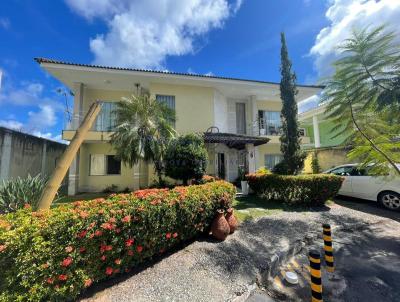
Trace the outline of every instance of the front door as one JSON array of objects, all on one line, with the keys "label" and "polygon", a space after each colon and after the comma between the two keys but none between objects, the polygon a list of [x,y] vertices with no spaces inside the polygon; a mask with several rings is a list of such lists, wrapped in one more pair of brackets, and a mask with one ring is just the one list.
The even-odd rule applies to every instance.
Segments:
[{"label": "front door", "polygon": [[224,153],[218,153],[217,156],[217,176],[221,179],[225,179],[225,157]]}]

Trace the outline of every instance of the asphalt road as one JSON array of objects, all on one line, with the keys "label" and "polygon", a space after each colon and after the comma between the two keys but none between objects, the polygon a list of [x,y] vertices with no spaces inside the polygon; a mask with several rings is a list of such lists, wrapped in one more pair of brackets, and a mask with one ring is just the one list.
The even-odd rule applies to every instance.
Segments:
[{"label": "asphalt road", "polygon": [[[374,217],[373,221],[366,222],[360,217],[360,222],[347,225],[337,225],[333,230],[333,242],[336,273],[328,273],[323,265],[322,274],[323,297],[325,301],[354,301],[385,302],[400,301],[400,213],[378,208],[375,203],[358,200],[347,200],[343,198],[337,201],[338,207],[346,208],[361,212],[363,218],[370,216]],[[263,293],[258,292],[248,301],[269,301],[270,297],[277,301],[311,301],[311,293],[308,269],[308,260],[307,253],[309,249],[314,248],[320,250],[323,258],[322,237],[318,234],[303,251],[292,260],[281,268],[282,273],[288,270],[297,272],[299,279],[299,285],[290,285],[279,275],[266,286]]]}]

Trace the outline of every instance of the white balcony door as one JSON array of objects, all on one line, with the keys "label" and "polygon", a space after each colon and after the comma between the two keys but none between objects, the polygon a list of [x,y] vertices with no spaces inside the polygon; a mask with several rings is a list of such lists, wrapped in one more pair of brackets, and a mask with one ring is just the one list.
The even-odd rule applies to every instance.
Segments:
[{"label": "white balcony door", "polygon": [[236,103],[236,133],[239,134],[246,134],[246,108],[245,103]]}]

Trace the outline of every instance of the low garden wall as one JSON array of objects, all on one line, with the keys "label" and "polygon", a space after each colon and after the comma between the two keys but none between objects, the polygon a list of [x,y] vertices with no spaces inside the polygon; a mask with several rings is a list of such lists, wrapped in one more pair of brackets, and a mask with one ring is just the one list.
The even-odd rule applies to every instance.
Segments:
[{"label": "low garden wall", "polygon": [[136,265],[153,256],[160,254],[182,242],[193,238],[208,229],[218,209],[226,209],[230,207],[235,195],[235,188],[230,184],[222,180],[205,184],[171,189],[153,189],[137,191],[132,193],[111,195],[108,199],[99,199],[60,206],[45,212],[32,212],[30,208],[23,209],[14,213],[0,216],[0,301],[57,301],[72,300],[86,288],[99,281],[129,270]]},{"label": "low garden wall", "polygon": [[335,196],[338,192],[341,186],[343,180],[341,177],[334,175],[316,174],[312,175],[305,175],[287,176],[272,174],[254,173],[246,176],[250,187],[256,194],[268,200],[281,201],[291,204],[303,204],[312,206],[325,204],[323,203],[329,199]]}]

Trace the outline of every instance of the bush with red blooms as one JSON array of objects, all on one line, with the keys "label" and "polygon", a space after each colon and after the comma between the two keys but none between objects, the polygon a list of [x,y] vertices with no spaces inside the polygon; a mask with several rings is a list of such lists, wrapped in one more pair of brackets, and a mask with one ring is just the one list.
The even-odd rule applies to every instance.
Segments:
[{"label": "bush with red blooms", "polygon": [[47,211],[33,212],[28,208],[22,209],[14,213],[0,216],[0,301],[55,301],[72,300],[86,288],[94,283],[127,271],[136,265],[175,246],[180,242],[191,239],[208,229],[218,209],[226,209],[230,207],[235,195],[235,188],[230,184],[222,180],[201,185],[196,185],[171,189],[156,189],[142,190],[127,194],[113,194],[107,199],[97,199],[89,201],[79,201],[72,204],[59,206]]},{"label": "bush with red blooms", "polygon": [[334,175],[323,174],[303,175],[289,176],[273,174],[269,174],[261,172],[246,175],[249,186],[256,194],[268,200],[282,201],[291,204],[300,204],[314,206],[322,205],[329,199],[335,196],[338,192],[341,186],[343,179],[342,177]]}]

